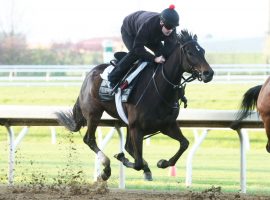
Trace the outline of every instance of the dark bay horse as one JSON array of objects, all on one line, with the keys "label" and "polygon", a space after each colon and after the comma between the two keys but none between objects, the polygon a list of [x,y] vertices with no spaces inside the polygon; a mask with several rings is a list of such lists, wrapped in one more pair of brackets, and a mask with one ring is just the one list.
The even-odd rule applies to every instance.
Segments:
[{"label": "dark bay horse", "polygon": [[236,121],[232,123],[231,128],[236,129],[240,128],[239,127],[239,122],[240,122],[251,114],[251,112],[256,106],[258,114],[260,115],[263,122],[266,133],[268,140],[266,147],[267,152],[270,153],[270,77],[268,77],[268,78],[263,85],[258,85],[251,88],[244,93],[241,105],[241,107],[237,115]]},{"label": "dark bay horse", "polygon": [[[156,66],[147,66],[140,76],[140,80],[134,88],[128,103],[124,103],[123,107],[128,117],[128,131],[126,137],[125,149],[134,159],[134,163],[130,162],[125,156],[123,152],[116,155],[117,159],[121,161],[127,167],[144,171],[145,179],[152,180],[152,175],[147,163],[143,158],[143,141],[144,137],[155,133],[160,132],[179,142],[180,146],[177,152],[168,160],[162,159],[156,164],[160,168],[165,168],[174,165],[189,145],[189,141],[184,136],[176,123],[176,119],[179,113],[179,87],[181,87],[181,81],[183,73],[187,72],[206,83],[212,80],[214,72],[205,59],[205,50],[198,44],[196,35],[193,35],[184,29],[178,37],[178,42],[175,47],[170,56],[164,64]],[[104,168],[100,176],[103,180],[107,180],[111,176],[110,160],[98,147],[96,141],[95,132],[104,111],[112,116],[121,120],[116,110],[115,101],[105,102],[100,100],[99,93],[99,88],[102,82],[100,75],[109,64],[101,64],[92,69],[86,77],[82,85],[80,93],[71,113],[65,113],[61,112],[57,113],[59,123],[68,129],[73,132],[79,131],[81,127],[87,125],[87,131],[83,140],[98,156]]]}]

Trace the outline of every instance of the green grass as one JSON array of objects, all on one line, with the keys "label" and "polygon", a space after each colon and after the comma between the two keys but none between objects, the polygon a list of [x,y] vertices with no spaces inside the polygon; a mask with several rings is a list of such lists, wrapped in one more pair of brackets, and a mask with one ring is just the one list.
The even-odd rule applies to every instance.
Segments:
[{"label": "green grass", "polygon": [[[187,85],[186,90],[186,95],[188,99],[188,108],[215,109],[238,109],[239,103],[242,96],[245,91],[254,85],[248,84],[233,84],[235,85],[228,84],[200,83],[198,84],[191,84]],[[4,104],[8,105],[12,104],[33,105],[73,105],[75,102],[80,90],[80,87],[0,87],[1,92],[0,97],[0,104]]]},{"label": "green grass", "polygon": [[4,104],[9,105],[7,104],[29,105],[72,105],[74,104],[79,93],[80,89],[79,87],[0,87],[1,94],[0,95],[0,104]]},{"label": "green grass", "polygon": [[[154,181],[150,182],[145,182],[141,171],[138,172],[134,170],[125,168],[126,176],[126,188],[133,189],[168,190],[187,191],[185,190],[202,191],[213,186],[221,186],[223,192],[238,192],[240,188],[239,184],[240,174],[240,157],[239,142],[237,134],[233,131],[227,130],[211,130],[205,140],[197,151],[193,161],[193,183],[191,188],[185,188],[186,157],[188,151],[184,153],[176,165],[177,169],[177,176],[173,177],[169,176],[169,169],[160,169],[156,167],[156,163],[161,159],[169,159],[179,147],[178,143],[162,135],[157,135],[151,139],[150,145],[144,144],[144,157],[148,162],[153,174]],[[62,127],[56,127],[57,137],[57,144],[51,144],[50,131],[48,127],[31,127],[28,133],[18,148],[16,154],[15,183],[51,184],[66,183],[74,179],[80,182],[92,182],[93,178],[95,155],[82,141],[83,136],[86,129],[82,129],[80,133],[71,134]],[[73,105],[79,92],[80,87],[0,87],[0,104],[13,105],[11,104],[28,105]],[[253,85],[249,85],[237,84],[233,85],[227,84],[211,84],[191,84],[187,86],[186,95],[188,98],[188,108],[215,109],[237,109],[243,93]],[[264,131],[255,131],[249,131],[251,148],[247,153],[247,189],[248,193],[257,194],[265,194],[270,195],[270,175],[269,171],[270,161],[268,153],[265,152],[266,137]],[[112,156],[119,152],[119,142],[117,134],[116,134],[106,147],[104,151],[111,159],[112,171],[112,175],[108,182],[109,187],[118,187],[119,167],[119,162]],[[8,136],[4,127],[0,127],[0,183],[7,183],[8,163]],[[194,137],[191,129],[183,129],[183,133],[189,139],[191,146],[194,142]],[[107,133],[110,128],[102,128],[102,132]],[[14,127],[15,132],[19,133],[20,127]]]},{"label": "green grass", "polygon": [[232,63],[241,64],[239,63],[243,64],[258,63],[258,64],[265,63],[266,60],[264,55],[261,53],[237,53],[233,52],[235,53],[206,53],[206,57],[208,62],[210,63],[225,64],[230,64]]}]

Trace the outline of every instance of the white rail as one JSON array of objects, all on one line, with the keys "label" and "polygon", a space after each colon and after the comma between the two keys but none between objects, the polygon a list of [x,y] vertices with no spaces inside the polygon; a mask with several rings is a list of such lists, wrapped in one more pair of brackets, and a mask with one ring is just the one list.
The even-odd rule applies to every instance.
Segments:
[{"label": "white rail", "polygon": [[[15,138],[11,126],[55,126],[59,125],[56,120],[55,111],[63,110],[63,111],[71,109],[66,107],[42,106],[0,106],[0,125],[4,126],[8,129],[10,147],[9,170],[9,183],[12,185],[13,181],[15,162],[15,154],[16,144],[18,145],[27,131],[27,127]],[[229,128],[235,117],[235,111],[217,110],[181,110],[177,120],[178,125],[183,128],[185,127],[194,129],[199,128],[205,128],[205,129],[200,138],[196,139],[194,144],[189,153],[187,163],[186,185],[190,187],[192,178],[192,160],[197,150],[205,137],[206,137],[208,130],[219,128]],[[240,185],[242,194],[246,192],[246,146],[247,141],[246,134],[243,132],[243,128],[247,129],[256,128],[263,128],[263,124],[257,114],[253,113],[250,118],[243,120],[240,125],[242,127],[236,132],[239,134],[240,146]],[[104,114],[100,122],[100,126],[106,126],[115,127],[115,128],[119,135],[120,141],[120,151],[123,150],[123,136],[120,127],[125,125],[120,121],[105,114]],[[120,174],[119,187],[123,188],[125,187],[123,166],[120,164]],[[114,131],[107,136],[106,136],[100,145],[104,147]]]},{"label": "white rail", "polygon": [[[35,85],[39,86],[56,85],[81,85],[81,82],[84,80],[85,76],[95,65],[0,65],[0,86],[12,85],[16,86]],[[260,83],[264,81],[270,74],[270,64],[215,64],[211,65],[215,72],[214,80],[212,81],[222,83],[222,82],[231,83],[256,82]]]}]

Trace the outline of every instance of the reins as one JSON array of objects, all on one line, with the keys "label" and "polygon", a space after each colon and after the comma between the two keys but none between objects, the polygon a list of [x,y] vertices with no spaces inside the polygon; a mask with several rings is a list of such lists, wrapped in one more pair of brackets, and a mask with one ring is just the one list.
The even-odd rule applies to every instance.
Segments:
[{"label": "reins", "polygon": [[[186,78],[183,76],[182,76],[179,84],[174,84],[168,80],[169,79],[165,76],[164,69],[164,64],[162,64],[162,75],[165,81],[173,87],[173,89],[182,88],[185,83],[194,81],[197,77],[199,81],[201,79],[198,76],[196,71],[192,71],[191,75],[187,78]],[[184,81],[181,83],[182,78]]]},{"label": "reins", "polygon": [[[177,89],[184,88],[186,83],[194,81],[197,77],[200,82],[201,80],[201,78],[198,73],[194,68],[193,66],[189,65],[191,70],[191,75],[187,78],[186,78],[182,75],[181,79],[179,84],[175,84],[170,81],[166,76],[164,72],[164,64],[158,64],[158,66],[154,72],[153,73],[152,77],[149,81],[143,92],[137,102],[135,106],[137,106],[141,100],[149,86],[152,80],[156,91],[161,100],[168,106],[172,108],[173,109],[178,109],[179,107],[179,106],[176,102],[176,107],[174,104],[173,106],[169,103],[166,100],[160,93],[157,86],[155,79],[155,77],[156,73],[160,66],[162,67],[161,72],[163,78],[167,83],[173,87],[173,89]],[[180,43],[180,49],[183,53],[184,55],[184,51],[183,49],[187,44],[194,43],[194,42],[197,43],[197,41],[192,39],[192,40],[185,42],[182,46]],[[182,83],[182,79],[184,80]],[[182,65],[182,64],[183,63],[179,64]]]},{"label": "reins", "polygon": [[[170,81],[166,76],[164,72],[164,64],[159,64],[158,67],[161,66],[161,73],[164,80],[170,85],[171,85],[174,90],[184,88],[186,83],[194,81],[197,77],[200,82],[201,80],[201,78],[197,71],[195,70],[193,66],[192,66],[188,63],[189,66],[191,70],[191,75],[187,78],[185,78],[182,74],[181,77],[179,84],[175,84]],[[167,102],[165,98],[161,95],[158,89],[155,79],[154,74],[152,77],[155,89],[158,95],[163,102],[168,106],[174,109],[178,109],[179,107],[179,106],[176,101],[176,107],[175,105],[171,106],[171,104]],[[185,55],[183,48],[188,44],[193,43],[197,43],[197,41],[195,40],[191,40],[186,42],[182,45],[180,45],[180,49],[182,53],[183,51],[183,55]],[[182,65],[184,64],[180,63],[181,66],[184,66]],[[184,80],[182,83],[182,79]]]},{"label": "reins", "polygon": [[[191,69],[191,74],[187,79],[183,76],[182,76],[179,84],[175,84],[170,81],[166,76],[164,72],[164,64],[162,64],[162,75],[165,81],[169,84],[175,89],[180,88],[182,88],[185,83],[194,81],[197,77],[200,82],[202,80],[200,76],[196,70],[195,71],[194,67],[189,64],[189,68]],[[197,43],[197,41],[192,39],[192,40],[185,42],[182,46],[180,43],[180,48],[181,52],[183,52],[184,55],[184,51],[183,48],[188,44],[193,43]],[[185,81],[181,83],[181,81],[182,79]],[[183,65],[182,62],[181,65]]]},{"label": "reins", "polygon": [[[191,75],[187,78],[185,78],[182,74],[181,77],[179,84],[175,84],[170,81],[166,76],[164,72],[164,64],[159,64],[152,76],[152,77],[145,88],[141,96],[136,104],[136,107],[144,95],[146,91],[149,86],[151,81],[153,80],[153,82],[155,89],[157,93],[160,98],[165,104],[173,109],[179,109],[179,106],[176,101],[176,106],[171,107],[171,106],[166,100],[160,93],[159,91],[156,83],[155,78],[156,73],[160,66],[161,66],[161,73],[164,80],[170,85],[171,85],[174,90],[176,89],[180,89],[185,87],[186,83],[194,81],[196,79],[198,79],[200,81],[202,80],[197,71],[193,67],[189,65],[191,70]],[[198,42],[194,40],[190,40],[182,45],[180,45],[181,53],[182,51],[184,55],[184,51],[183,49],[187,44],[195,42],[197,43]],[[143,138],[144,140],[149,138],[160,133],[160,131],[158,131]],[[182,64],[183,63],[179,64],[182,65]],[[183,83],[182,81],[183,79]]]},{"label": "reins", "polygon": [[[154,76],[152,76],[153,83],[156,91],[161,100],[169,107],[173,108],[174,109],[178,109],[179,107],[177,103],[176,102],[176,107],[175,105],[171,107],[171,106],[166,100],[160,93],[157,86]],[[167,79],[164,80],[168,81],[169,84],[173,85],[173,89],[179,88],[178,87],[178,85],[175,85],[172,83]],[[165,74],[163,74],[163,66],[164,66],[163,64],[159,64],[158,67],[159,69],[159,66],[162,66],[162,73],[164,76],[165,79]]]}]

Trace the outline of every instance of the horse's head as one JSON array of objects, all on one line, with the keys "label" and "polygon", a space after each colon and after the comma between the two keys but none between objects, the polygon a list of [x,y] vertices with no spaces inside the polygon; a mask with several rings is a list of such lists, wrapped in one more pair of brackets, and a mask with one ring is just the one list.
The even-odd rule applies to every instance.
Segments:
[{"label": "horse's head", "polygon": [[179,36],[178,34],[178,38],[180,43],[180,47],[182,55],[182,66],[185,72],[191,73],[194,75],[193,76],[206,83],[212,80],[214,73],[214,72],[208,63],[205,58],[205,50],[198,44],[197,40],[197,36],[195,35],[190,34],[187,30],[183,30]]}]

